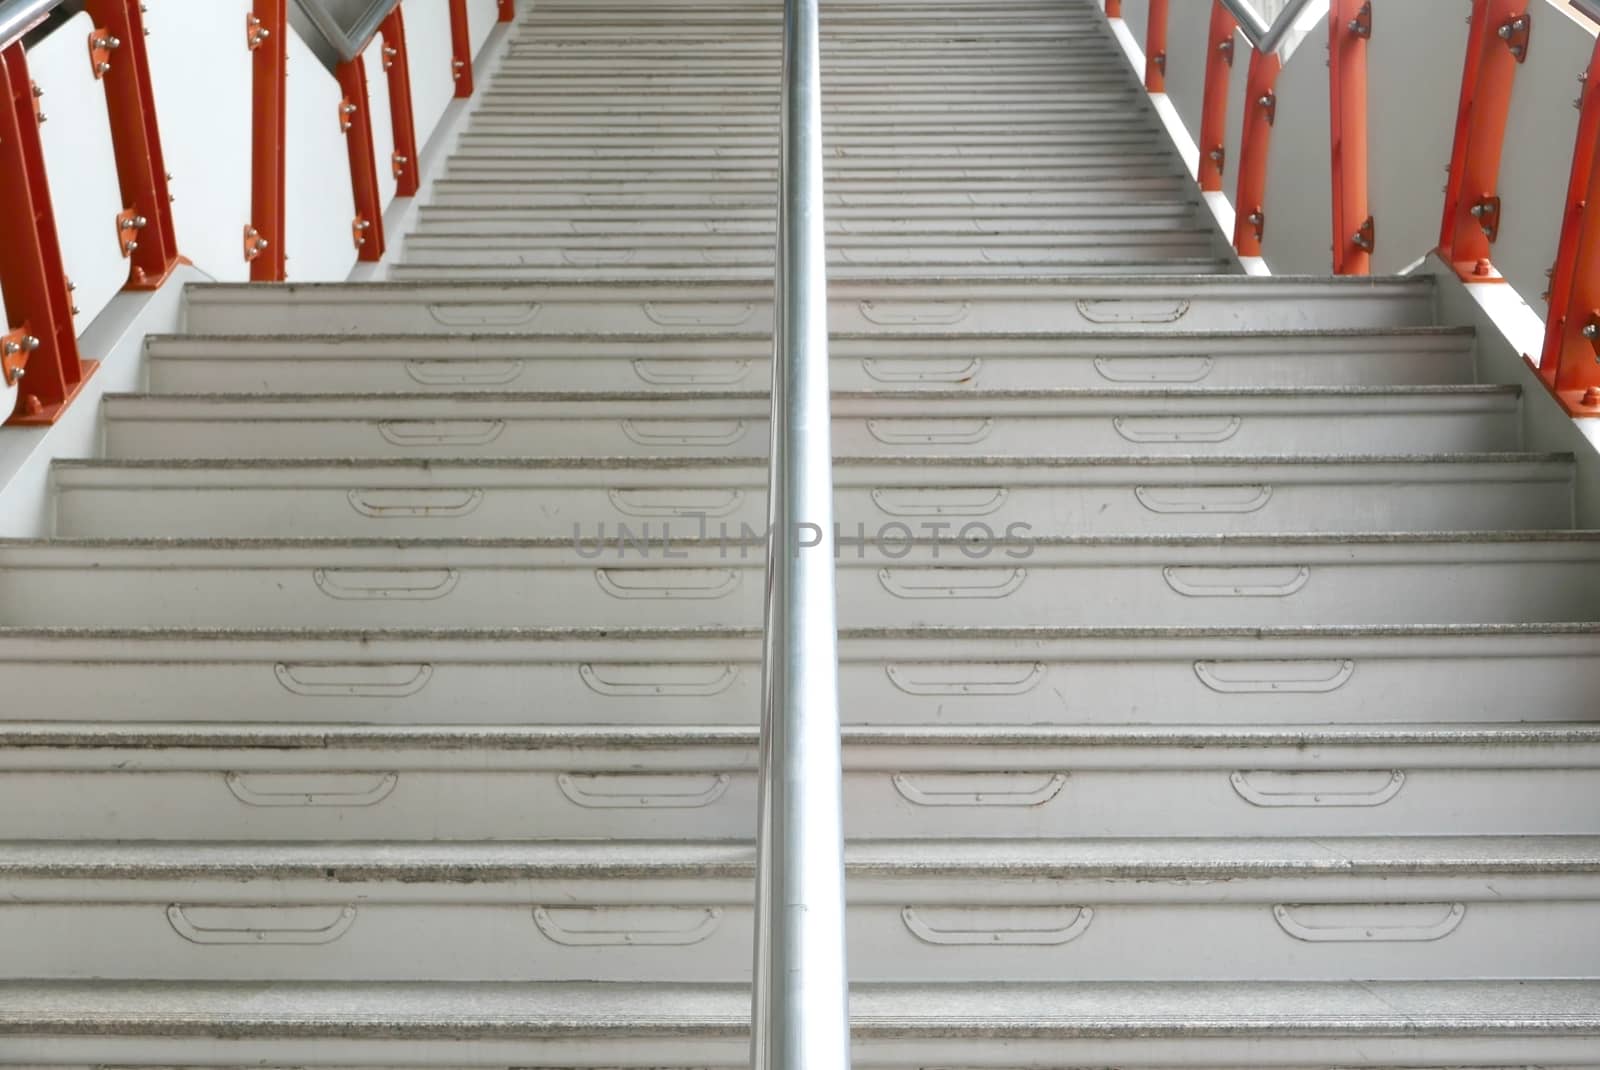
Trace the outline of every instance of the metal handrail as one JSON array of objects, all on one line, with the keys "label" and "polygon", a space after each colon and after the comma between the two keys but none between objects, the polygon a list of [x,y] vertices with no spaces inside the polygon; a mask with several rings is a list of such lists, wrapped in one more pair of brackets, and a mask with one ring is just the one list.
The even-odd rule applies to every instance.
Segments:
[{"label": "metal handrail", "polygon": [[1267,54],[1276,52],[1286,35],[1312,0],[1291,0],[1275,19],[1268,23],[1248,0],[1220,0],[1238,22],[1241,30],[1256,51]]},{"label": "metal handrail", "polygon": [[785,0],[769,505],[752,1038],[752,1066],[757,1070],[848,1070],[849,1044],[844,919],[842,804],[824,221],[819,0]]},{"label": "metal handrail", "polygon": [[289,23],[328,70],[335,71],[340,64],[360,57],[377,33],[380,25],[401,0],[295,0],[289,9]]},{"label": "metal handrail", "polygon": [[21,38],[45,20],[65,0],[0,0],[0,47],[8,46]]}]

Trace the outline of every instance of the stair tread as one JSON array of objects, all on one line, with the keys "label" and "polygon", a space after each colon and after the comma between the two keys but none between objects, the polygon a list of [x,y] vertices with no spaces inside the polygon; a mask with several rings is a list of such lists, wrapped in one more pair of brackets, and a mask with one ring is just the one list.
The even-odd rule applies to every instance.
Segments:
[{"label": "stair tread", "polygon": [[[1289,839],[975,840],[954,839],[856,842],[845,845],[845,869],[851,877],[955,877],[1151,880],[1246,880],[1267,878],[1513,876],[1600,874],[1600,836],[1454,836]],[[543,841],[517,842],[162,843],[89,841],[73,843],[0,842],[0,880],[87,880],[253,879],[351,882],[490,882],[533,878],[638,879],[750,879],[756,858],[753,842]]]},{"label": "stair tread", "polygon": [[[0,1032],[64,1035],[258,1036],[463,1038],[482,1034],[533,1037],[622,1033],[668,1038],[690,1033],[744,1037],[748,1031],[750,994],[745,986],[680,983],[498,983],[70,982],[0,981]],[[1359,1030],[1419,1037],[1454,1034],[1589,1035],[1600,1031],[1600,981],[1533,981],[868,985],[851,986],[851,1009],[857,1037],[1002,1037],[1317,1036],[1333,1039]]]}]

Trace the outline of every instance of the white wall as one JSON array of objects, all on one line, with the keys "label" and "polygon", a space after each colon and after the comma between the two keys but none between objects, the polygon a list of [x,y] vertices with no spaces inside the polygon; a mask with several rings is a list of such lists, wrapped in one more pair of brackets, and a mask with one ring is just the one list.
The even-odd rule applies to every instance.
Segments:
[{"label": "white wall", "polygon": [[[110,302],[127,282],[130,266],[121,251],[116,218],[124,209],[119,186],[103,83],[92,76],[86,43],[94,24],[86,14],[77,15],[27,54],[30,75],[43,92],[40,102],[47,119],[40,132],[65,271],[77,287],[74,297],[80,312],[76,322],[80,333]],[[111,62],[120,60],[113,52]]]},{"label": "white wall", "polygon": [[335,77],[325,69],[298,35],[290,34],[288,45],[287,78],[285,251],[289,259],[285,274],[290,281],[329,281],[345,279],[357,259],[352,230],[355,212],[346,145],[339,109],[343,94]]},{"label": "white wall", "polygon": [[243,28],[252,0],[145,0],[152,82],[167,169],[172,175],[173,211],[179,250],[210,277],[226,281],[245,281],[250,271],[242,253],[243,229],[251,220],[251,123],[245,120],[221,121],[221,117],[249,117],[252,112],[252,66]]}]

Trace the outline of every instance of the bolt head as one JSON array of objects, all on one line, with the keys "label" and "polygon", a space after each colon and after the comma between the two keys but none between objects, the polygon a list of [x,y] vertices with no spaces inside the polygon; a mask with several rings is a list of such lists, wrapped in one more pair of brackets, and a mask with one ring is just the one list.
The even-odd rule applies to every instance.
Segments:
[{"label": "bolt head", "polygon": [[1592,339],[1600,337],[1600,325],[1591,323],[1587,325],[1581,330],[1584,337]]}]

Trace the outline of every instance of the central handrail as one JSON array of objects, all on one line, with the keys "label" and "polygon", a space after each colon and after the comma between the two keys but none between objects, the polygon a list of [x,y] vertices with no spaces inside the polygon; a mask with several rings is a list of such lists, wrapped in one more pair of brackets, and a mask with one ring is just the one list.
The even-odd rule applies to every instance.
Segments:
[{"label": "central handrail", "polygon": [[1311,0],[1290,0],[1276,18],[1268,22],[1249,0],[1220,0],[1234,17],[1240,28],[1256,51],[1266,54],[1274,53]]},{"label": "central handrail", "polygon": [[823,177],[819,0],[785,0],[771,422],[771,447],[752,1028],[752,1066],[757,1070],[847,1070],[850,1062],[845,947],[841,774]]}]

